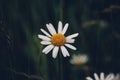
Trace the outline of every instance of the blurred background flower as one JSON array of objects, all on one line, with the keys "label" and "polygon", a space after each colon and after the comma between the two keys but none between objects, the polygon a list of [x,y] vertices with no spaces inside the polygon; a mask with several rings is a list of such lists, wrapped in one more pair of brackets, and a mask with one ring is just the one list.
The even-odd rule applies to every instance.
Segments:
[{"label": "blurred background flower", "polygon": [[72,58],[70,59],[70,63],[74,65],[83,65],[87,63],[88,61],[88,56],[85,54],[76,54],[72,55]]},{"label": "blurred background flower", "polygon": [[100,74],[100,76],[96,73],[94,73],[94,78],[88,77],[85,78],[88,80],[114,80],[114,75],[112,74],[108,74],[106,77],[105,75],[102,71]]}]

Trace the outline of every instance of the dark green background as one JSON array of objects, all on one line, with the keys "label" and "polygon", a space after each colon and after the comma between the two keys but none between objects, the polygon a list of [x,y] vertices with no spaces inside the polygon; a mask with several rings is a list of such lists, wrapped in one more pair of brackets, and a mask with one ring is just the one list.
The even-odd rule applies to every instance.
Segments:
[{"label": "dark green background", "polygon": [[[91,75],[95,72],[100,73],[100,72],[104,72],[107,74],[111,72],[114,73],[119,73],[120,71],[120,0],[0,0],[0,80],[39,80],[39,79],[32,77],[33,76],[32,75],[41,77],[45,80],[57,80],[58,72],[57,74],[58,69],[57,64],[58,66],[57,59],[52,58],[50,53],[47,55],[41,53],[43,47],[40,43],[40,41],[37,37],[37,35],[41,33],[39,28],[43,28],[46,29],[45,25],[50,22],[51,23],[57,28],[58,21],[61,20],[64,24],[68,22],[69,24],[69,28],[66,35],[78,32],[80,37],[76,38],[76,41],[74,45],[77,47],[77,51],[75,51],[69,50],[71,55],[81,53],[85,53],[89,56],[90,60],[84,67],[78,66],[71,65],[69,62],[70,57],[66,58],[63,58],[62,63],[63,61],[63,76],[64,80],[84,80],[86,76]],[[83,68],[87,66],[87,71],[86,69]],[[25,76],[27,75],[31,76],[31,77]]]}]

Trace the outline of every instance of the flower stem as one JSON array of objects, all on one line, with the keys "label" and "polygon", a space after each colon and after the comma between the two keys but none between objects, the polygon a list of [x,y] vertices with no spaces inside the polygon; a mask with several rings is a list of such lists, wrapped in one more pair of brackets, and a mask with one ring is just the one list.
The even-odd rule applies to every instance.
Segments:
[{"label": "flower stem", "polygon": [[58,80],[63,80],[63,68],[62,59],[62,55],[63,54],[59,53],[58,60]]},{"label": "flower stem", "polygon": [[59,12],[58,10],[59,14],[59,20],[61,20],[62,22],[63,18],[63,0],[60,0],[59,5],[59,10],[58,8]]},{"label": "flower stem", "polygon": [[[63,80],[63,64],[62,55],[59,51],[58,62],[58,80]],[[60,0],[59,7],[59,20],[63,21],[63,0]]]}]

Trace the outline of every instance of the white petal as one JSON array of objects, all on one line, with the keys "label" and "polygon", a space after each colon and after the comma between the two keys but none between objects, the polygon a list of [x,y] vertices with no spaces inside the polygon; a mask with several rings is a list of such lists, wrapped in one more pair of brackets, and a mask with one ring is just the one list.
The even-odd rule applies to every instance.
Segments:
[{"label": "white petal", "polygon": [[55,58],[56,58],[59,50],[59,47],[55,46],[54,50],[53,48],[52,57]]},{"label": "white petal", "polygon": [[38,37],[39,38],[46,41],[50,41],[51,39],[49,37],[42,35],[39,34]]},{"label": "white petal", "polygon": [[62,33],[62,23],[63,22],[59,21],[58,26],[58,33]]},{"label": "white petal", "polygon": [[104,74],[103,71],[100,75],[100,80],[104,80]]},{"label": "white petal", "polygon": [[76,50],[76,47],[73,46],[69,44],[66,44],[64,45],[71,49]]},{"label": "white petal", "polygon": [[48,46],[44,48],[42,52],[46,54],[50,52],[53,48],[55,46],[51,45],[48,45]]},{"label": "white petal", "polygon": [[62,34],[65,34],[68,28],[68,25],[70,24],[66,23],[63,29]]},{"label": "white petal", "polygon": [[87,80],[94,80],[90,77],[86,77]]},{"label": "white petal", "polygon": [[111,80],[115,77],[114,76],[113,74],[109,74],[106,78],[105,80]]},{"label": "white petal", "polygon": [[95,72],[94,74],[95,80],[99,80],[99,78],[97,74]]},{"label": "white petal", "polygon": [[52,31],[53,31],[54,34],[56,34],[56,31],[54,27],[50,22],[49,25],[50,26]]},{"label": "white petal", "polygon": [[70,56],[68,51],[67,50],[64,46],[61,46],[61,50],[64,57]]},{"label": "white petal", "polygon": [[47,28],[51,34],[51,35],[56,34],[56,32],[52,24],[50,23],[45,25],[47,26]]},{"label": "white petal", "polygon": [[46,36],[50,37],[52,36],[43,29],[40,29]]},{"label": "white petal", "polygon": [[66,42],[69,43],[74,43],[75,41],[75,39],[67,39]]},{"label": "white petal", "polygon": [[78,36],[79,34],[80,33],[77,33],[70,35],[65,38],[70,39],[71,39]]},{"label": "white petal", "polygon": [[50,24],[46,24],[46,26],[51,35],[53,35],[54,34],[51,29],[49,25]]},{"label": "white petal", "polygon": [[88,59],[86,55],[84,55],[79,56],[81,57],[81,61],[82,59],[85,64],[88,60]]},{"label": "white petal", "polygon": [[42,46],[43,45],[48,45],[52,43],[48,41],[47,41],[41,41]]}]

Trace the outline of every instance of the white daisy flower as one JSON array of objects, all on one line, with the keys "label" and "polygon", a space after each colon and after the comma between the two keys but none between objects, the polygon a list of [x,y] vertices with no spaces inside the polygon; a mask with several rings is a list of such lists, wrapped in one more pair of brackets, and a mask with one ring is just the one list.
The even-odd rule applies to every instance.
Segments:
[{"label": "white daisy flower", "polygon": [[90,77],[86,77],[86,80],[113,80],[114,76],[114,74],[109,74],[105,77],[104,73],[102,73],[104,72],[100,73],[100,78],[95,72],[94,75],[94,79]]},{"label": "white daisy flower", "polygon": [[66,37],[64,34],[65,34],[68,28],[68,24],[69,25],[67,22],[63,28],[63,26],[61,21],[59,21],[58,26],[58,30],[56,31],[54,27],[51,23],[47,24],[46,23],[47,28],[50,33],[50,34],[43,29],[39,29],[46,35],[42,35],[40,34],[39,33],[38,38],[42,39],[41,44],[43,45],[47,45],[43,50],[42,52],[46,54],[47,54],[53,49],[52,53],[52,57],[55,58],[56,58],[59,50],[61,49],[63,57],[64,56],[65,57],[70,56],[70,55],[67,49],[65,48],[67,47],[73,50],[76,50],[76,47],[73,46],[69,43],[74,43],[75,41],[75,39],[73,39],[79,35],[78,33],[77,33],[70,35]]},{"label": "white daisy flower", "polygon": [[77,55],[73,55],[71,60],[70,61],[71,64],[78,65],[82,65],[86,63],[87,63],[88,59],[88,56],[85,54],[79,54]]}]

